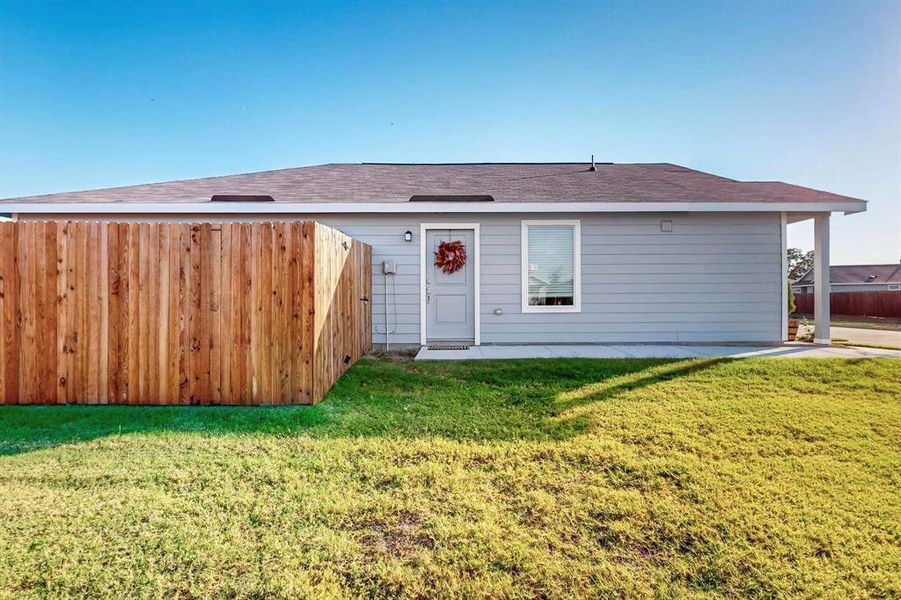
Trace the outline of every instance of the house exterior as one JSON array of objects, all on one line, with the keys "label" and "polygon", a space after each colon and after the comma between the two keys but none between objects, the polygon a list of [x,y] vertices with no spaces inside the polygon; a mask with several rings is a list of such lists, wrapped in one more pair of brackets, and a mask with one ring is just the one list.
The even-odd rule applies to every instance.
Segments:
[{"label": "house exterior", "polygon": [[[830,283],[833,293],[850,292],[887,292],[896,291],[901,292],[901,263],[897,264],[869,265],[842,265],[830,267]],[[794,293],[813,293],[814,285],[814,270],[810,269],[792,285]]]},{"label": "house exterior", "polygon": [[[787,306],[786,224],[800,220],[815,219],[816,273],[828,266],[829,224],[831,212],[854,213],[866,210],[865,201],[779,182],[742,182],[670,164],[502,163],[480,164],[325,164],[321,165],[247,174],[2,200],[0,210],[18,219],[236,221],[315,219],[372,246],[373,344],[416,345],[447,342],[480,344],[583,343],[778,343],[786,338]],[[461,269],[448,273],[435,265],[436,252],[450,241],[461,241],[467,256]],[[817,285],[817,341],[828,342],[828,282]]]}]

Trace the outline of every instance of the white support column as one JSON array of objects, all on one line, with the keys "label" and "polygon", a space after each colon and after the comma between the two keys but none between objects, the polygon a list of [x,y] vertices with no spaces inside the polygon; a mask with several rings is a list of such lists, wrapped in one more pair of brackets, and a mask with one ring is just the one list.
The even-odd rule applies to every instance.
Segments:
[{"label": "white support column", "polygon": [[783,342],[788,340],[788,321],[789,317],[788,310],[788,271],[787,248],[787,213],[781,212],[781,229],[780,233],[781,239],[781,284],[780,297],[782,306],[781,317],[781,333],[780,338]]},{"label": "white support column", "polygon": [[816,215],[814,222],[814,302],[815,332],[814,342],[818,344],[827,344],[831,343],[830,328],[830,294],[831,290],[830,279],[830,259],[829,254],[830,212]]}]

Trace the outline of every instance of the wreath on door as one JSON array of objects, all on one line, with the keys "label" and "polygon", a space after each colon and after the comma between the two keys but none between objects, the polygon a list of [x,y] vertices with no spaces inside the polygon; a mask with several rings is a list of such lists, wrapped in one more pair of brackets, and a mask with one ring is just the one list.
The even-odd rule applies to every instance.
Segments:
[{"label": "wreath on door", "polygon": [[441,241],[435,254],[435,266],[439,268],[446,274],[452,274],[462,269],[466,262],[466,252],[465,247],[459,239],[452,241]]}]

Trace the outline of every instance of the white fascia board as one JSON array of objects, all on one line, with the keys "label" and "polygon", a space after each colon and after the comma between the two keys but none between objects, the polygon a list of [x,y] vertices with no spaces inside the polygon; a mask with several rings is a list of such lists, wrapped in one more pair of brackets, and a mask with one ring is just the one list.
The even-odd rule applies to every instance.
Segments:
[{"label": "white fascia board", "polygon": [[555,213],[654,212],[843,212],[847,214],[866,211],[866,202],[809,203],[735,202],[501,202],[496,203],[411,202],[373,202],[359,203],[343,202],[321,203],[295,202],[200,202],[144,203],[132,202],[78,203],[0,202],[0,211],[7,213],[33,214],[277,214],[420,213]]}]

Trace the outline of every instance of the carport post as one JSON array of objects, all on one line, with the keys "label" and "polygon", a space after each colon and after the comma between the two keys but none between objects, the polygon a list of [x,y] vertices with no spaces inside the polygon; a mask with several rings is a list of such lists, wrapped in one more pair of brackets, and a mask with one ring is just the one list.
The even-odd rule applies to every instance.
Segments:
[{"label": "carport post", "polygon": [[830,334],[830,296],[831,290],[830,275],[829,241],[830,227],[830,213],[824,213],[815,215],[814,222],[814,318],[815,322],[814,343],[827,345],[831,343]]}]

